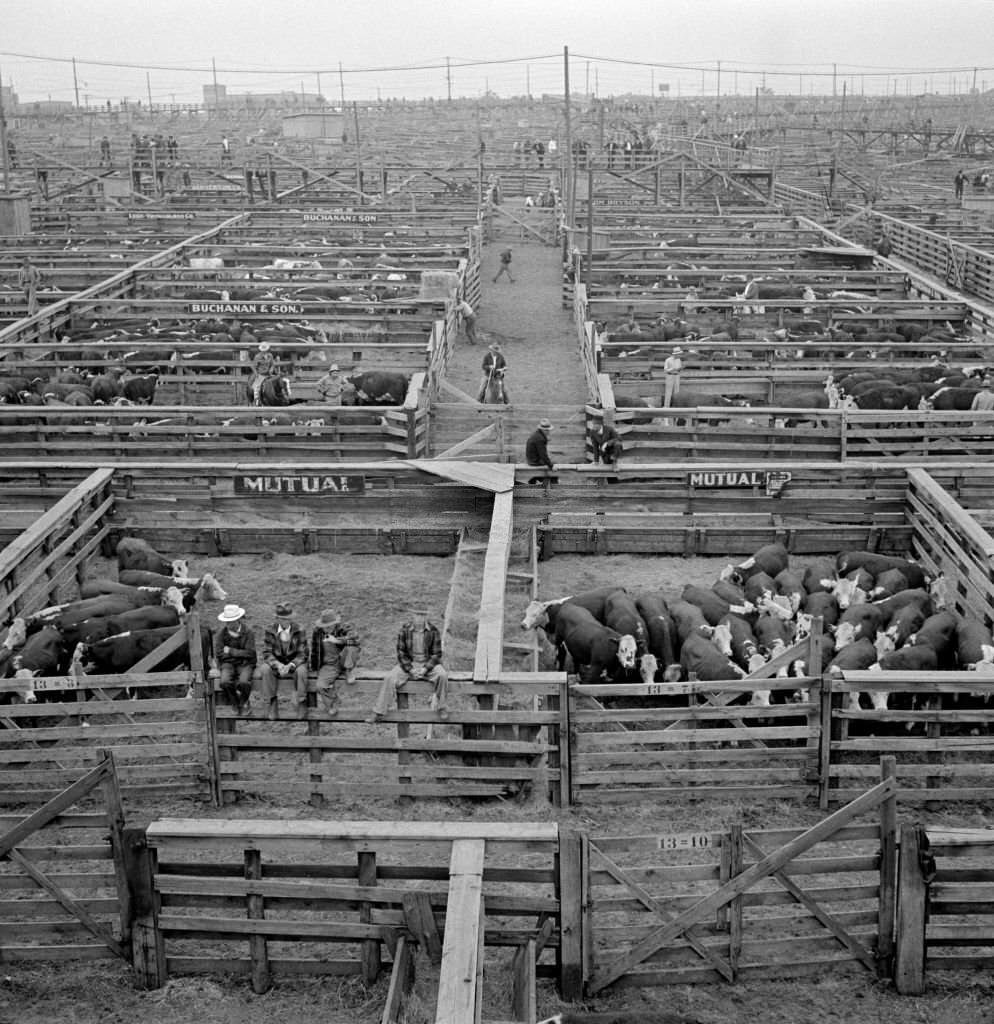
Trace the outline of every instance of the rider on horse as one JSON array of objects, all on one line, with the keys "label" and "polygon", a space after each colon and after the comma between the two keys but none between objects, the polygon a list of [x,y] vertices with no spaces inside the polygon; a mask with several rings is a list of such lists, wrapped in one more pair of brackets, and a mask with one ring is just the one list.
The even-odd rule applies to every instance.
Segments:
[{"label": "rider on horse", "polygon": [[488,346],[488,350],[483,359],[482,366],[482,374],[477,400],[481,404],[485,400],[490,383],[495,378],[499,378],[502,384],[503,403],[508,405],[508,399],[504,377],[507,367],[507,363],[499,343],[493,342]]},{"label": "rider on horse", "polygon": [[261,404],[261,391],[263,383],[267,377],[279,375],[279,368],[275,354],[271,350],[270,342],[262,342],[252,360],[253,377],[250,383],[250,393],[252,405],[257,406]]}]

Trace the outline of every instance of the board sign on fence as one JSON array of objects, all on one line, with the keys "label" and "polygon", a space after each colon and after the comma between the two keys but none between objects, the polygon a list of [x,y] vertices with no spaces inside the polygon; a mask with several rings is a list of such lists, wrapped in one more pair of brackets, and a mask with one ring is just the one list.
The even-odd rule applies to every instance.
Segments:
[{"label": "board sign on fence", "polygon": [[699,833],[697,834],[666,834],[658,837],[658,849],[663,850],[680,850],[709,849],[712,844],[711,833]]},{"label": "board sign on fence", "polygon": [[315,474],[311,475],[292,474],[286,475],[235,475],[234,480],[234,490],[236,494],[266,496],[305,495],[357,495],[364,493],[366,482],[364,475]]},{"label": "board sign on fence", "polygon": [[762,488],[768,496],[776,496],[791,479],[791,473],[784,471],[751,471],[733,470],[731,471],[713,471],[693,472],[688,475],[688,482],[691,487],[702,489],[715,489]]},{"label": "board sign on fence", "polygon": [[255,314],[286,314],[301,315],[306,312],[306,307],[302,303],[286,302],[235,302],[216,301],[188,303],[187,310],[192,314],[206,315]]},{"label": "board sign on fence", "polygon": [[194,220],[196,215],[192,212],[170,211],[130,211],[127,215],[128,221],[149,220],[177,220],[190,221]]},{"label": "board sign on fence", "polygon": [[303,213],[302,217],[303,223],[316,222],[324,222],[350,224],[376,224],[379,219],[378,214],[361,212],[347,209],[335,210],[308,212]]},{"label": "board sign on fence", "polygon": [[62,678],[37,678],[31,682],[33,691],[48,691],[75,690],[79,689],[79,680],[74,676],[69,676]]}]

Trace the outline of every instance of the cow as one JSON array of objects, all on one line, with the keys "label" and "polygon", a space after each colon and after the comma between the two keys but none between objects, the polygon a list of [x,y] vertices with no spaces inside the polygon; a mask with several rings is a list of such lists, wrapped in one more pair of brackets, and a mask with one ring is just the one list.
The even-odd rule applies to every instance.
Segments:
[{"label": "cow", "polygon": [[153,404],[156,389],[159,382],[158,374],[153,373],[129,377],[124,379],[121,384],[121,393],[123,397],[134,404],[142,404],[149,405]]},{"label": "cow", "polygon": [[804,574],[790,569],[783,569],[774,579],[779,594],[788,600],[791,612],[795,616],[800,609],[806,596],[806,591],[804,585]]},{"label": "cow", "polygon": [[199,601],[225,601],[229,595],[209,572],[202,577],[193,580],[175,579],[157,574],[145,574],[135,570],[128,570],[123,574],[138,573],[144,577],[153,576],[157,582],[130,585],[123,582],[97,578],[86,580],[80,585],[80,597],[85,598],[102,594],[111,594],[134,595],[136,591],[161,591],[173,586],[180,590],[185,605],[188,609]]},{"label": "cow", "polygon": [[18,695],[23,703],[36,703],[36,696],[31,682],[34,678],[58,675],[65,659],[65,649],[62,635],[59,630],[52,626],[46,626],[40,630],[26,637],[24,644],[11,658],[9,667],[15,679],[23,682],[23,686]]},{"label": "cow", "polygon": [[[877,653],[872,640],[866,637],[862,637],[841,648],[837,648],[837,652],[827,666],[827,672],[836,675],[840,675],[847,671],[856,671],[867,670],[877,662]],[[847,706],[849,710],[860,711],[860,694],[856,691],[851,691],[848,695]],[[879,711],[877,702],[881,695],[886,702],[886,694],[874,693],[871,698]]]},{"label": "cow", "polygon": [[852,606],[864,603],[869,599],[869,588],[873,587],[874,577],[858,568],[844,577],[836,579],[829,591],[836,599],[840,608],[844,610]]},{"label": "cow", "polygon": [[957,661],[961,669],[978,671],[986,675],[994,674],[994,641],[990,628],[973,618],[959,620],[957,631]]},{"label": "cow", "polygon": [[188,577],[188,563],[183,559],[168,560],[140,538],[125,537],[120,540],[116,549],[119,570],[143,570],[171,576],[184,578]]},{"label": "cow", "polygon": [[718,595],[714,590],[688,583],[684,588],[681,594],[681,600],[697,606],[702,612],[708,624],[712,626],[716,626],[725,617],[731,613],[746,614],[752,611],[752,606],[743,601],[737,604],[731,604]]},{"label": "cow", "polygon": [[881,387],[864,391],[859,396],[854,396],[858,408],[862,410],[893,411],[917,408],[920,400],[917,389],[908,385]]},{"label": "cow", "polygon": [[347,376],[342,379],[347,389],[342,393],[342,404],[363,406],[384,405],[400,405],[404,403],[407,393],[409,377],[402,373],[382,371],[368,371]]},{"label": "cow", "polygon": [[772,575],[762,570],[751,574],[744,582],[744,590],[747,601],[753,604],[758,604],[763,600],[768,600],[778,593],[777,585]]},{"label": "cow", "polygon": [[789,555],[783,545],[775,543],[761,547],[751,557],[736,565],[729,565],[720,573],[720,578],[724,580],[730,579],[734,582],[744,583],[753,575],[763,572],[773,579],[789,565]]},{"label": "cow", "polygon": [[826,630],[830,629],[837,624],[840,612],[838,602],[833,594],[825,592],[808,593],[796,618],[798,626],[798,632],[801,632],[802,616],[806,616],[810,619],[820,617]]},{"label": "cow", "polygon": [[918,564],[900,557],[883,555],[875,552],[853,550],[840,553],[836,559],[837,573],[847,574],[858,568],[865,568],[874,578],[887,569],[896,568],[901,570],[907,577],[909,588],[919,588],[927,586],[928,578],[924,569]]},{"label": "cow", "polygon": [[951,611],[944,610],[935,613],[927,618],[922,625],[910,638],[910,646],[928,645],[936,651],[938,667],[943,670],[955,669],[957,618]]},{"label": "cow", "polygon": [[185,612],[182,595],[178,588],[169,588],[161,591],[138,591],[138,597],[122,594],[104,594],[43,609],[25,619],[28,631],[32,632],[46,625],[54,625],[63,630],[70,629],[86,619],[107,617],[129,611],[137,607],[147,607],[155,605],[169,605],[179,613]]},{"label": "cow", "polygon": [[[674,626],[679,645],[684,644],[689,636],[697,634],[710,638],[714,630],[707,622],[701,609],[691,603],[681,600],[669,603],[669,610]],[[730,648],[727,653],[731,653]]]},{"label": "cow", "polygon": [[921,605],[912,602],[899,607],[881,631],[879,631],[875,640],[875,645],[879,657],[900,648],[909,642],[912,636],[923,626],[926,619],[926,613]]},{"label": "cow", "polygon": [[837,650],[841,651],[847,646],[861,639],[868,639],[872,645],[882,621],[882,613],[879,605],[865,603],[854,605],[842,612],[835,631],[835,639]]},{"label": "cow", "polygon": [[[118,674],[126,672],[177,633],[177,626],[133,631],[111,636],[92,643],[78,645],[74,658],[83,664],[87,674]],[[171,671],[189,663],[188,643],[184,643],[154,667],[153,671]],[[205,664],[210,658],[210,631],[202,628],[201,639]]]},{"label": "cow", "polygon": [[872,601],[881,600],[892,596],[901,591],[909,589],[908,578],[901,569],[894,568],[883,571],[875,577],[873,586],[866,596]]},{"label": "cow", "polygon": [[919,407],[924,410],[947,411],[971,411],[972,403],[978,392],[977,387],[959,387],[945,386],[933,392],[930,397],[921,399]]},{"label": "cow", "polygon": [[605,602],[604,625],[618,633],[621,638],[619,643],[618,658],[624,673],[633,670],[637,662],[643,683],[653,683],[657,666],[655,657],[648,656],[647,637],[647,628],[632,597],[625,590],[619,590],[609,595]]},{"label": "cow", "polygon": [[74,626],[63,629],[64,640],[71,646],[79,642],[89,643],[125,632],[149,630],[176,626],[180,624],[181,619],[175,608],[167,606],[153,606],[134,609],[110,616],[86,619]]},{"label": "cow", "polygon": [[120,381],[121,371],[113,369],[90,379],[90,387],[94,403],[105,404],[111,404],[118,397],[122,395]]},{"label": "cow", "polygon": [[636,600],[636,607],[645,624],[647,633],[648,652],[656,658],[657,670],[662,669],[664,682],[673,682],[679,680],[681,669],[677,654],[678,646],[674,625],[666,603],[662,598],[651,595],[640,595]]},{"label": "cow", "polygon": [[698,632],[691,632],[681,646],[680,661],[682,673],[685,679],[721,680],[741,679],[745,673],[739,666],[730,660],[728,656],[721,652],[709,638]]},{"label": "cow", "polygon": [[[591,613],[584,608],[566,603],[560,607],[556,622],[555,641],[558,651],[568,653],[582,683],[597,683],[606,672],[612,679],[619,663],[619,649],[621,635],[597,621]],[[564,662],[560,658],[559,669],[564,668]]]},{"label": "cow", "polygon": [[811,562],[806,566],[802,580],[804,588],[808,595],[818,592],[831,592],[836,578],[836,567],[835,560],[827,557],[817,559]]},{"label": "cow", "polygon": [[173,585],[184,591],[192,590],[196,600],[226,601],[229,595],[210,572],[198,578],[176,577],[140,570],[120,570],[118,583],[125,586],[142,588],[150,587],[159,589]]}]

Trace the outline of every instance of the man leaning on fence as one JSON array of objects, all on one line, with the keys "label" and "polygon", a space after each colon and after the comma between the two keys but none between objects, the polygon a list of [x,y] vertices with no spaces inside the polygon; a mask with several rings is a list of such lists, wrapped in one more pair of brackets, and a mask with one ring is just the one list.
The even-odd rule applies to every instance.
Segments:
[{"label": "man leaning on fence", "polygon": [[396,691],[402,690],[411,679],[430,681],[435,689],[429,706],[437,710],[440,717],[444,719],[448,718],[447,703],[447,672],[441,663],[442,657],[441,635],[437,627],[428,620],[426,608],[413,608],[411,612],[411,619],[403,624],[398,634],[396,645],[398,664],[385,675],[371,715],[367,720],[372,723],[381,721],[393,701]]}]

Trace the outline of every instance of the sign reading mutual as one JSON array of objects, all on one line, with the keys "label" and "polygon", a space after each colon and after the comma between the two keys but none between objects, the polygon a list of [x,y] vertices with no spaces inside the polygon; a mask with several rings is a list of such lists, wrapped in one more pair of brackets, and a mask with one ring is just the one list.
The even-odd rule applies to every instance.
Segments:
[{"label": "sign reading mutual", "polygon": [[260,474],[258,475],[235,475],[234,480],[234,490],[236,494],[258,496],[277,496],[298,495],[317,496],[358,495],[364,493],[366,482],[364,475],[296,474],[270,475]]},{"label": "sign reading mutual", "polygon": [[715,471],[693,472],[688,475],[688,482],[691,487],[699,489],[745,489],[762,488],[767,496],[777,496],[791,479],[791,473],[784,471],[733,471]]}]

